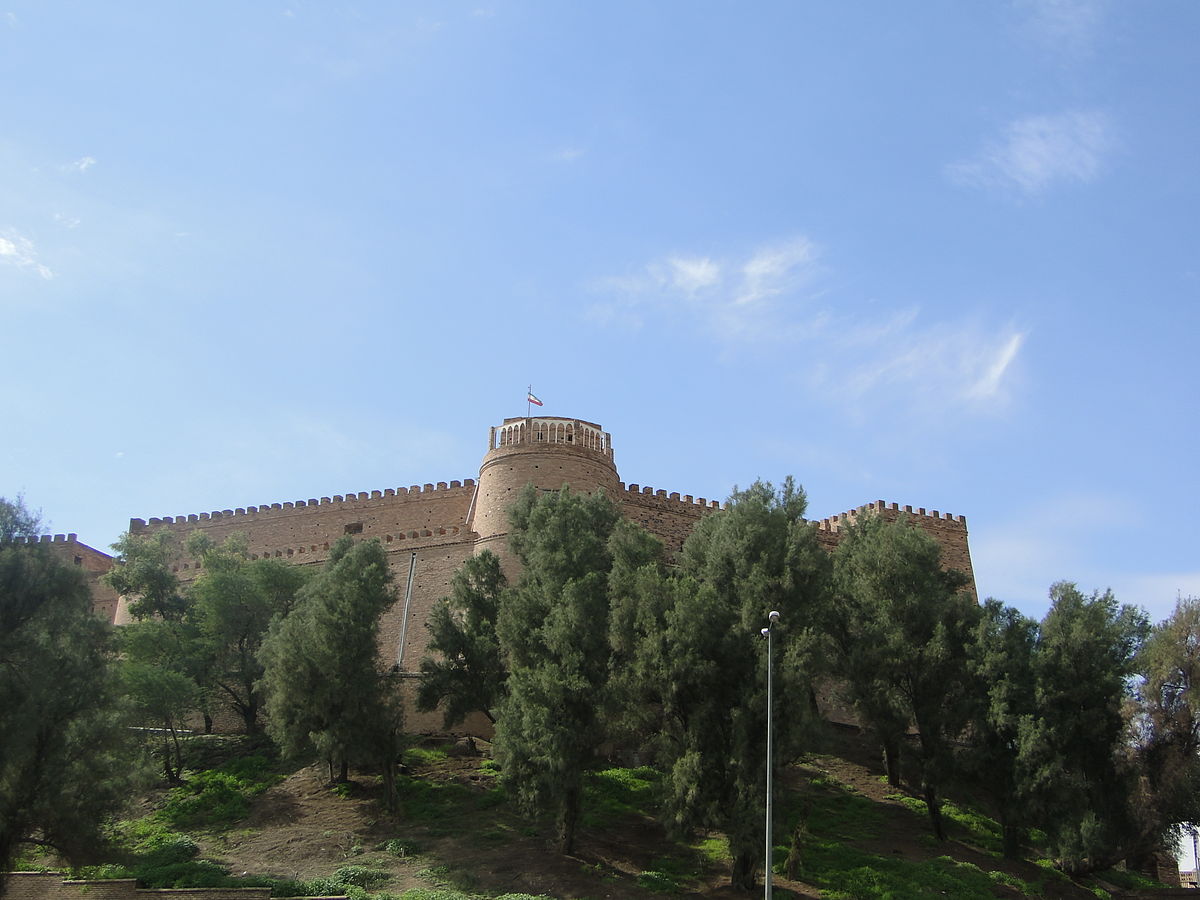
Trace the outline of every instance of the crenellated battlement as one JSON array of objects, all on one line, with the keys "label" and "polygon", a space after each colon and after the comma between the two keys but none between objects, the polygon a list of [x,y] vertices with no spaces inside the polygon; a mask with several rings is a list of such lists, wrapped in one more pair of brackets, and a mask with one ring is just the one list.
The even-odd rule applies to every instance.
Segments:
[{"label": "crenellated battlement", "polygon": [[627,485],[621,481],[620,486],[627,497],[636,497],[639,502],[650,500],[663,501],[663,505],[681,505],[689,507],[698,507],[706,509],[722,509],[722,504],[716,500],[710,501],[703,497],[695,498],[691,495],[681,495],[677,492],[668,492],[664,490],[632,483]]},{"label": "crenellated battlement", "polygon": [[33,536],[20,536],[14,537],[13,544],[55,543],[78,543],[77,533],[69,533],[67,534],[61,534]]},{"label": "crenellated battlement", "polygon": [[889,504],[879,500],[858,507],[852,510],[819,520],[814,522],[821,531],[837,532],[855,523],[861,515],[880,515],[889,520],[893,520],[902,515],[915,520],[922,520],[922,525],[966,531],[966,517],[932,510],[927,513],[925,508],[917,508],[907,505],[902,508],[896,503]]},{"label": "crenellated battlement", "polygon": [[490,428],[488,451],[524,445],[555,445],[598,452],[611,458],[613,454],[611,435],[598,424],[577,419],[562,417],[537,416],[506,418],[502,425]]},{"label": "crenellated battlement", "polygon": [[[387,552],[408,548],[427,547],[449,542],[458,543],[472,536],[461,525],[443,525],[430,528],[414,529],[378,535],[363,535],[368,538],[380,540]],[[323,541],[319,544],[292,546],[249,553],[250,560],[267,559],[287,559],[299,564],[324,562],[332,542]],[[198,575],[202,569],[201,561],[188,557],[177,560],[172,566],[172,572]]]},{"label": "crenellated battlement", "polygon": [[151,517],[147,520],[136,518],[130,520],[130,532],[139,533],[150,527],[220,521],[218,520],[280,514],[313,507],[356,504],[387,499],[420,501],[437,492],[469,492],[474,490],[475,480],[471,478],[460,480],[369,491],[351,492],[343,495],[273,503],[176,516]]}]

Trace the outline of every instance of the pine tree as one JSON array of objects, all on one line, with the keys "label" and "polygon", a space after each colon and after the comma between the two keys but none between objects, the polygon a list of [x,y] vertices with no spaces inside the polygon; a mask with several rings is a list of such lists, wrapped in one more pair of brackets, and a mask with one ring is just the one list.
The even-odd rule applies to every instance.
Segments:
[{"label": "pine tree", "polygon": [[298,592],[293,612],[272,624],[260,650],[269,733],[284,752],[293,755],[315,752],[328,763],[331,780],[346,781],[351,762],[374,762],[388,768],[394,763],[394,746],[380,732],[395,736],[396,711],[392,702],[390,680],[378,657],[379,616],[394,602],[386,556],[378,541],[356,543],[346,536],[332,547],[327,565]]},{"label": "pine tree", "polygon": [[1028,828],[1034,824],[1029,807],[1020,794],[1020,739],[1022,724],[1032,721],[1037,714],[1033,662],[1038,636],[1038,622],[993,599],[988,599],[983,606],[981,618],[969,648],[969,668],[974,680],[969,723],[965,733],[964,773],[967,781],[985,797],[1001,828],[1004,857],[1017,860]]},{"label": "pine tree", "polygon": [[0,896],[4,891],[4,876],[20,843],[37,843],[52,846],[74,863],[88,861],[89,852],[102,843],[101,826],[123,803],[140,768],[139,756],[131,746],[109,662],[108,628],[91,614],[89,592],[79,570],[61,564],[44,547],[12,543],[14,539],[36,533],[36,519],[19,504],[0,499]]},{"label": "pine tree", "polygon": [[1066,872],[1081,873],[1110,865],[1121,859],[1121,835],[1130,827],[1129,813],[1138,775],[1126,752],[1127,722],[1123,707],[1127,698],[1127,681],[1136,671],[1136,655],[1149,630],[1144,611],[1127,605],[1119,607],[1111,591],[1084,594],[1071,582],[1058,582],[1050,590],[1052,606],[1041,622],[1034,657],[1035,715],[1021,722],[1019,794],[1049,836],[1052,848]]},{"label": "pine tree", "polygon": [[433,608],[426,626],[431,635],[428,648],[434,655],[421,659],[421,678],[417,707],[426,712],[442,706],[444,726],[449,729],[473,711],[481,712],[494,724],[496,707],[504,695],[507,672],[501,657],[496,625],[501,595],[507,583],[496,555],[486,550],[467,560],[453,575],[450,597],[442,598]]},{"label": "pine tree", "polygon": [[296,594],[307,579],[308,570],[273,559],[250,560],[244,538],[236,535],[217,547],[204,533],[196,532],[188,541],[188,554],[203,560],[202,574],[187,591],[190,618],[195,622],[207,665],[206,679],[217,700],[228,704],[242,719],[248,733],[256,733],[260,727],[258,717],[262,700],[257,684],[264,674],[258,653],[272,619],[284,617],[295,602]]},{"label": "pine tree", "polygon": [[973,686],[967,665],[967,648],[979,614],[975,599],[961,592],[967,581],[961,573],[942,569],[939,544],[927,534],[901,521],[889,523],[878,517],[867,517],[850,528],[834,552],[834,572],[838,675],[843,679],[861,715],[884,740],[890,757],[900,736],[899,725],[914,724],[918,740],[913,746],[920,772],[921,789],[936,838],[946,839],[940,808],[940,785],[952,768],[953,745],[964,730],[969,713]]},{"label": "pine tree", "polygon": [[783,620],[774,628],[775,664],[775,762],[778,768],[793,759],[803,745],[812,702],[807,652],[824,616],[830,564],[810,525],[804,522],[805,494],[789,478],[780,491],[761,481],[733,495],[724,511],[706,516],[685,543],[677,576],[665,577],[646,565],[633,571],[631,592],[638,598],[618,645],[630,646],[643,690],[634,702],[659,713],[658,732],[649,742],[657,760],[666,768],[664,815],[671,830],[680,833],[699,828],[724,830],[733,856],[732,881],[735,887],[750,889],[763,860],[766,721],[766,645],[760,634],[771,610],[780,610]]},{"label": "pine tree", "polygon": [[541,493],[528,486],[511,509],[511,545],[524,566],[516,588],[505,594],[496,627],[508,669],[507,696],[499,708],[496,725],[496,752],[506,777],[526,810],[550,812],[555,816],[559,850],[572,853],[581,805],[584,773],[595,763],[605,732],[603,712],[608,706],[610,648],[608,575],[613,559],[607,542],[620,517],[615,505],[600,493],[589,496],[573,494],[566,485],[561,491]]}]

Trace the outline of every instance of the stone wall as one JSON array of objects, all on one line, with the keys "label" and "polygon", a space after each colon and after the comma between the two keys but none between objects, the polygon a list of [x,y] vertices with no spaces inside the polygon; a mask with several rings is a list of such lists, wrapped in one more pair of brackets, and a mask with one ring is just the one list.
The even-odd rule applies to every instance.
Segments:
[{"label": "stone wall", "polygon": [[138,889],[134,879],[70,879],[62,873],[16,872],[9,874],[4,900],[268,900],[271,892],[269,887],[228,888]]}]

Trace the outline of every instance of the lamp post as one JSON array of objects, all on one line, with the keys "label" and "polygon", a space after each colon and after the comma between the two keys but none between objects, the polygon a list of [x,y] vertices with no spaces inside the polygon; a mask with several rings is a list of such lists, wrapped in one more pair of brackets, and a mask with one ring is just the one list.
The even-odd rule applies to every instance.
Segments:
[{"label": "lamp post", "polygon": [[766,757],[765,850],[764,865],[764,900],[772,900],[773,811],[773,766],[772,762],[773,752],[773,674],[772,651],[772,625],[780,619],[780,612],[773,610],[769,613],[769,625],[761,630],[762,635],[766,637],[768,645],[767,664],[767,724]]}]

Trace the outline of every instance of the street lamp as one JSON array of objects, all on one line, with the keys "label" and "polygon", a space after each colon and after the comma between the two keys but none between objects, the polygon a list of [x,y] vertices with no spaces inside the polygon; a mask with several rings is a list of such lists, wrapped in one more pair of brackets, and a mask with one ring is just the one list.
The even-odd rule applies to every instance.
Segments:
[{"label": "street lamp", "polygon": [[773,816],[772,812],[773,790],[772,766],[773,734],[773,676],[772,653],[772,625],[780,619],[780,612],[773,610],[769,613],[769,625],[761,629],[761,634],[767,638],[768,645],[767,666],[767,729],[766,752],[766,790],[764,880],[764,900],[772,900]]}]

